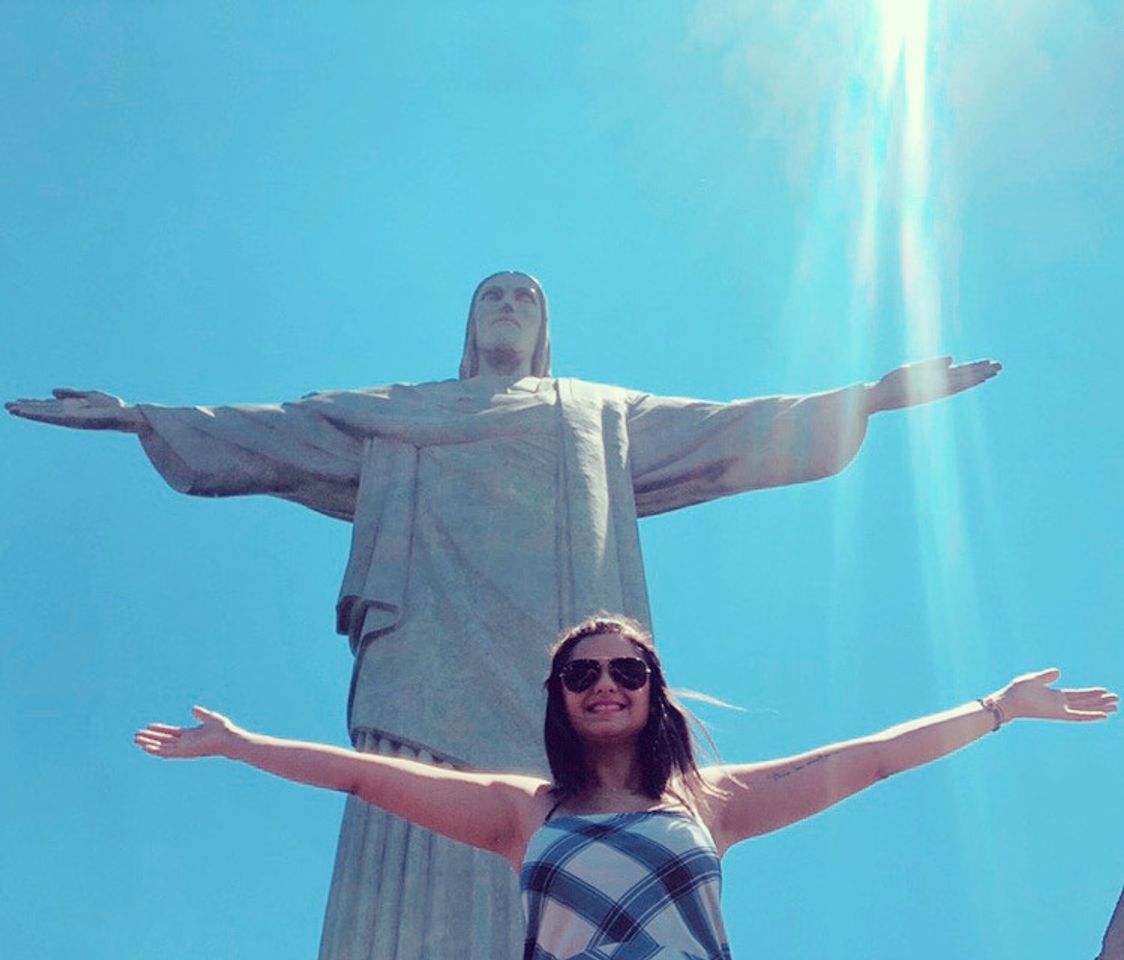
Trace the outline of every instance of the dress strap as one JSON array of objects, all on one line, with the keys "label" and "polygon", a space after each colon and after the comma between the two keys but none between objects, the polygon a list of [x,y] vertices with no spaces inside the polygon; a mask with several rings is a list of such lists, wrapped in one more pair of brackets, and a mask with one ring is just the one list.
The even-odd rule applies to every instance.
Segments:
[{"label": "dress strap", "polygon": [[558,799],[549,810],[546,815],[543,822],[545,823],[550,821],[553,815],[562,804],[566,796],[564,795]]}]

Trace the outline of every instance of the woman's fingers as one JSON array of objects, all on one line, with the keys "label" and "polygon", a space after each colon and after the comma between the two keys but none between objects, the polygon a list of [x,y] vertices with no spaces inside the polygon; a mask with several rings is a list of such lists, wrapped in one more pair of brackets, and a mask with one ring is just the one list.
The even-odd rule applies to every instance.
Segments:
[{"label": "woman's fingers", "polygon": [[171,732],[160,730],[155,730],[151,728],[147,728],[139,733],[146,738],[155,742],[168,743],[176,741],[179,737],[179,731]]},{"label": "woman's fingers", "polygon": [[1099,709],[1114,708],[1119,700],[1119,696],[1106,690],[1095,690],[1093,691],[1063,691],[1067,705],[1077,708]]},{"label": "woman's fingers", "polygon": [[149,754],[162,757],[187,759],[220,755],[223,742],[229,738],[232,725],[224,716],[197,705],[193,710],[195,717],[200,721],[199,725],[183,727],[159,722],[152,722],[134,734],[134,742]]},{"label": "woman's fingers", "polygon": [[151,732],[142,730],[134,734],[134,741],[139,743],[143,740],[144,742],[161,744],[171,742],[169,737],[163,736],[159,736]]},{"label": "woman's fingers", "polygon": [[1066,719],[1081,721],[1105,719],[1118,710],[1118,696],[1104,688],[1062,689]]},{"label": "woman's fingers", "polygon": [[169,754],[174,751],[175,741],[158,739],[140,732],[134,735],[134,741],[137,746],[149,753],[157,755],[164,754]]},{"label": "woman's fingers", "polygon": [[149,724],[134,734],[134,742],[145,751],[154,755],[175,756],[183,752],[183,745],[182,738],[191,731],[178,726],[155,722]]},{"label": "woman's fingers", "polygon": [[1117,711],[1118,696],[1104,687],[1074,688],[1057,688],[1049,686],[1060,678],[1061,672],[1057,667],[1028,673],[1015,678],[1007,687],[1005,693],[1013,710],[1013,716],[1037,717],[1044,719],[1073,720],[1100,720],[1106,718]]},{"label": "woman's fingers", "polygon": [[1086,721],[1107,719],[1114,710],[1107,711],[1075,710],[1071,708],[1066,708],[1066,718],[1075,721]]}]

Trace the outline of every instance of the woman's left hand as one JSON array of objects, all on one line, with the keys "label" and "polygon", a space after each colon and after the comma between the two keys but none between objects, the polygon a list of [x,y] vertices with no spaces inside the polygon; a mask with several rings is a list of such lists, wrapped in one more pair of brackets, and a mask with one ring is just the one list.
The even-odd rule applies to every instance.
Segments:
[{"label": "woman's left hand", "polygon": [[1048,685],[1060,679],[1060,670],[1051,668],[1046,670],[1025,674],[1015,678],[1005,687],[987,699],[996,704],[1006,720],[1029,718],[1069,721],[1091,721],[1105,719],[1117,710],[1118,695],[1102,687],[1075,689],[1053,688]]},{"label": "woman's left hand", "polygon": [[194,727],[182,727],[161,723],[151,723],[134,735],[134,742],[148,754],[167,759],[190,759],[211,756],[229,756],[232,747],[244,732],[223,715],[196,705],[192,712],[200,724]]}]

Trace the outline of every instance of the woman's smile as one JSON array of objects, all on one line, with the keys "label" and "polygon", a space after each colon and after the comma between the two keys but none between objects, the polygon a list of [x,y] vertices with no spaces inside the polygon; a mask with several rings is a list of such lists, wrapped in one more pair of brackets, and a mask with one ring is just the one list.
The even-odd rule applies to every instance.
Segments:
[{"label": "woman's smile", "polygon": [[585,706],[585,709],[595,713],[618,712],[627,708],[627,704],[615,701],[605,700],[598,700]]}]

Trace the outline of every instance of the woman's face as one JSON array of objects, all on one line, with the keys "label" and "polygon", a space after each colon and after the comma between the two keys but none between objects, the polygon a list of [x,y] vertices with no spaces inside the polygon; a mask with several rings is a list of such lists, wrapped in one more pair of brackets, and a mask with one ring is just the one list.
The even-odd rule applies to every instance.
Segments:
[{"label": "woman's face", "polygon": [[608,668],[608,659],[620,657],[643,657],[639,649],[629,640],[617,633],[598,633],[582,639],[572,648],[570,660],[590,658],[601,661],[599,676],[587,690],[572,694],[563,684],[562,693],[568,716],[575,731],[583,740],[605,743],[634,738],[644,729],[649,716],[651,678],[638,690],[629,690],[615,682]]}]

